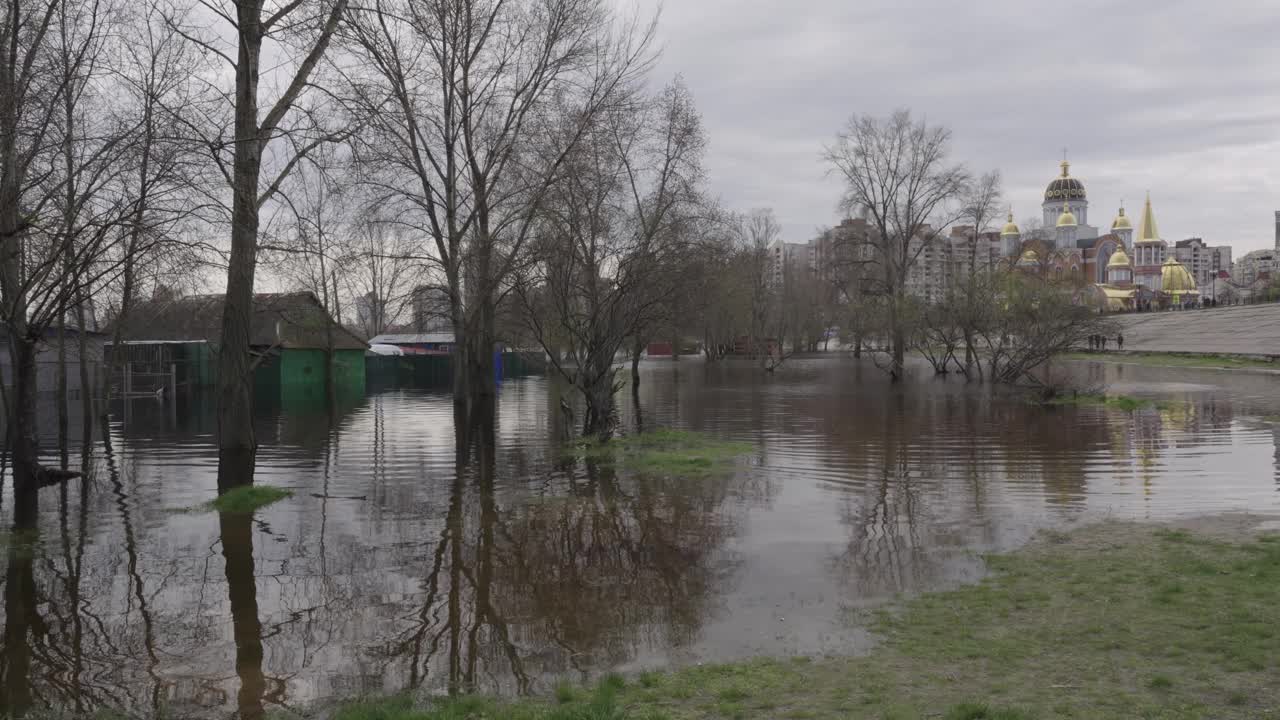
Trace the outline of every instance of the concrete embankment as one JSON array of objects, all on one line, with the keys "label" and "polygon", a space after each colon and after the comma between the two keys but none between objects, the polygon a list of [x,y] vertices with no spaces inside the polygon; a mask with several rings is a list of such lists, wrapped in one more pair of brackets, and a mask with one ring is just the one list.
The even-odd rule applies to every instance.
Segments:
[{"label": "concrete embankment", "polygon": [[1124,336],[1124,350],[1133,351],[1238,355],[1280,357],[1280,303],[1194,310],[1140,313],[1115,316]]}]

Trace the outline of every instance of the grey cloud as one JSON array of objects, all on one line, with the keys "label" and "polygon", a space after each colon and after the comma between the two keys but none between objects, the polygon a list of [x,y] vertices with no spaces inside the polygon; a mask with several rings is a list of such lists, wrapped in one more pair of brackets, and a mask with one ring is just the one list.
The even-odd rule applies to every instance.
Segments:
[{"label": "grey cloud", "polygon": [[711,141],[709,163],[714,190],[732,207],[774,206],[790,240],[804,239],[818,226],[837,221],[838,180],[825,177],[819,153],[851,112],[884,114],[903,106],[953,130],[955,155],[976,170],[998,169],[1004,174],[1006,196],[1020,218],[1038,214],[1043,187],[1056,173],[1062,147],[1068,147],[1074,173],[1087,182],[1095,224],[1107,222],[1122,198],[1132,210],[1149,189],[1166,240],[1197,235],[1236,246],[1236,253],[1271,245],[1273,211],[1280,208],[1280,183],[1275,170],[1280,151],[1280,42],[1280,4],[1242,0],[1019,2],[1011,0],[944,1],[842,0],[666,0],[659,37],[665,48],[662,73],[682,73],[700,103]]}]

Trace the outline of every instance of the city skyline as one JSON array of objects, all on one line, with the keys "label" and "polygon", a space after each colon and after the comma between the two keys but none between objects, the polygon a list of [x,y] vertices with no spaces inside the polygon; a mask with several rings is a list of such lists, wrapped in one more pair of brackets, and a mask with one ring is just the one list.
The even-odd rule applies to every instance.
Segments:
[{"label": "city skyline", "polygon": [[[1087,183],[1099,218],[1110,220],[1122,200],[1129,209],[1140,207],[1147,190],[1161,211],[1163,233],[1170,242],[1193,237],[1233,246],[1237,255],[1274,246],[1274,212],[1280,205],[1280,182],[1271,169],[1280,150],[1280,92],[1263,69],[1280,66],[1280,49],[1270,40],[1280,32],[1280,16],[1262,5],[1235,0],[1217,4],[1210,15],[1199,5],[1075,3],[1064,17],[1058,4],[998,1],[979,5],[930,2],[907,9],[883,0],[855,4],[816,0],[791,13],[776,2],[700,1],[664,4],[657,39],[664,49],[659,76],[681,73],[697,97],[711,138],[708,166],[712,189],[732,208],[774,207],[788,242],[805,241],[823,227],[839,223],[840,181],[825,176],[820,152],[852,112],[884,115],[901,106],[953,131],[954,158],[977,172],[1001,170],[1006,201],[1019,221],[1038,215],[1044,186],[1055,176],[1065,146],[1075,175]],[[641,11],[652,11],[658,0],[642,0]]]}]

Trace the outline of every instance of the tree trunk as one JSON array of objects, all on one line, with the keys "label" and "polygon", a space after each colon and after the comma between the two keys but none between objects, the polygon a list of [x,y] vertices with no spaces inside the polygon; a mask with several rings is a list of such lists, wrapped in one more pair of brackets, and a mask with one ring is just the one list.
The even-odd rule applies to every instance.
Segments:
[{"label": "tree trunk", "polygon": [[77,354],[80,388],[80,397],[82,409],[82,443],[89,446],[92,436],[92,420],[94,413],[94,404],[93,381],[90,371],[88,359],[89,355],[86,334],[86,316],[84,308],[85,297],[90,294],[78,291],[76,301],[76,317],[79,328],[77,334]]},{"label": "tree trunk", "polygon": [[613,395],[610,383],[601,383],[597,381],[590,387],[584,390],[586,405],[583,432],[584,437],[593,436],[603,440],[609,439],[612,434]]},{"label": "tree trunk", "polygon": [[456,270],[449,272],[448,280],[450,288],[450,310],[454,336],[454,341],[450,357],[453,377],[453,397],[455,404],[466,404],[470,386],[468,372],[470,361],[469,334],[466,327],[466,314],[462,299],[460,285]]},{"label": "tree trunk", "polygon": [[470,385],[469,395],[472,400],[483,400],[496,396],[494,353],[496,343],[495,334],[495,310],[493,300],[487,296],[475,297],[475,324],[470,329],[468,378]]},{"label": "tree trunk", "polygon": [[40,468],[38,460],[37,399],[37,373],[35,344],[26,335],[25,320],[23,320],[21,334],[15,331],[10,336],[11,355],[14,372],[14,395],[10,425],[15,501],[15,525],[19,527],[33,526],[37,508]]},{"label": "tree trunk", "polygon": [[892,363],[891,368],[891,379],[896,382],[902,379],[905,357],[905,348],[906,338],[900,315],[899,298],[896,293],[889,303],[890,309],[890,323]]},{"label": "tree trunk", "polygon": [[631,363],[631,378],[633,390],[638,389],[640,384],[640,380],[639,365],[644,347],[643,340],[638,337],[633,340]]},{"label": "tree trunk", "polygon": [[252,420],[252,366],[250,352],[250,339],[259,218],[257,202],[261,155],[258,122],[258,101],[259,57],[261,44],[259,12],[254,6],[240,4],[239,52],[236,74],[234,136],[237,140],[234,151],[231,244],[226,295],[222,323],[217,372],[218,402],[218,434],[220,450],[252,451],[256,446]]},{"label": "tree trunk", "polygon": [[594,436],[602,440],[607,440],[611,437],[613,429],[614,391],[614,375],[612,365],[612,355],[605,357],[602,352],[601,357],[583,359],[586,365],[580,372],[579,377],[583,382],[580,386],[586,402],[583,431],[584,436]]},{"label": "tree trunk", "polygon": [[58,448],[60,455],[62,468],[66,470],[68,459],[68,436],[69,420],[68,413],[69,397],[67,376],[66,332],[65,307],[59,313],[57,324],[57,348],[56,389]]},{"label": "tree trunk", "polygon": [[328,281],[324,272],[323,246],[320,253],[321,283],[323,291],[323,306],[325,314],[325,389],[326,405],[331,418],[335,416],[337,404],[334,327],[335,323],[331,309],[332,300],[336,300],[336,270],[333,278],[334,286],[333,295],[331,299]]}]

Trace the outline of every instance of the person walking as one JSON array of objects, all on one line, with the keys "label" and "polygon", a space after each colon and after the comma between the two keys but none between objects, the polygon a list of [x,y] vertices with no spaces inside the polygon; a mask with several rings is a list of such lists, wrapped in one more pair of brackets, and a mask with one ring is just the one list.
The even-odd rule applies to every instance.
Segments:
[{"label": "person walking", "polygon": [[1117,346],[1118,351],[1122,351],[1123,349],[1124,338],[1122,333],[1118,333],[1116,340]]},{"label": "person walking", "polygon": [[1107,339],[1105,335],[1100,337],[1101,345],[1101,349],[1104,353],[1106,350]]}]

